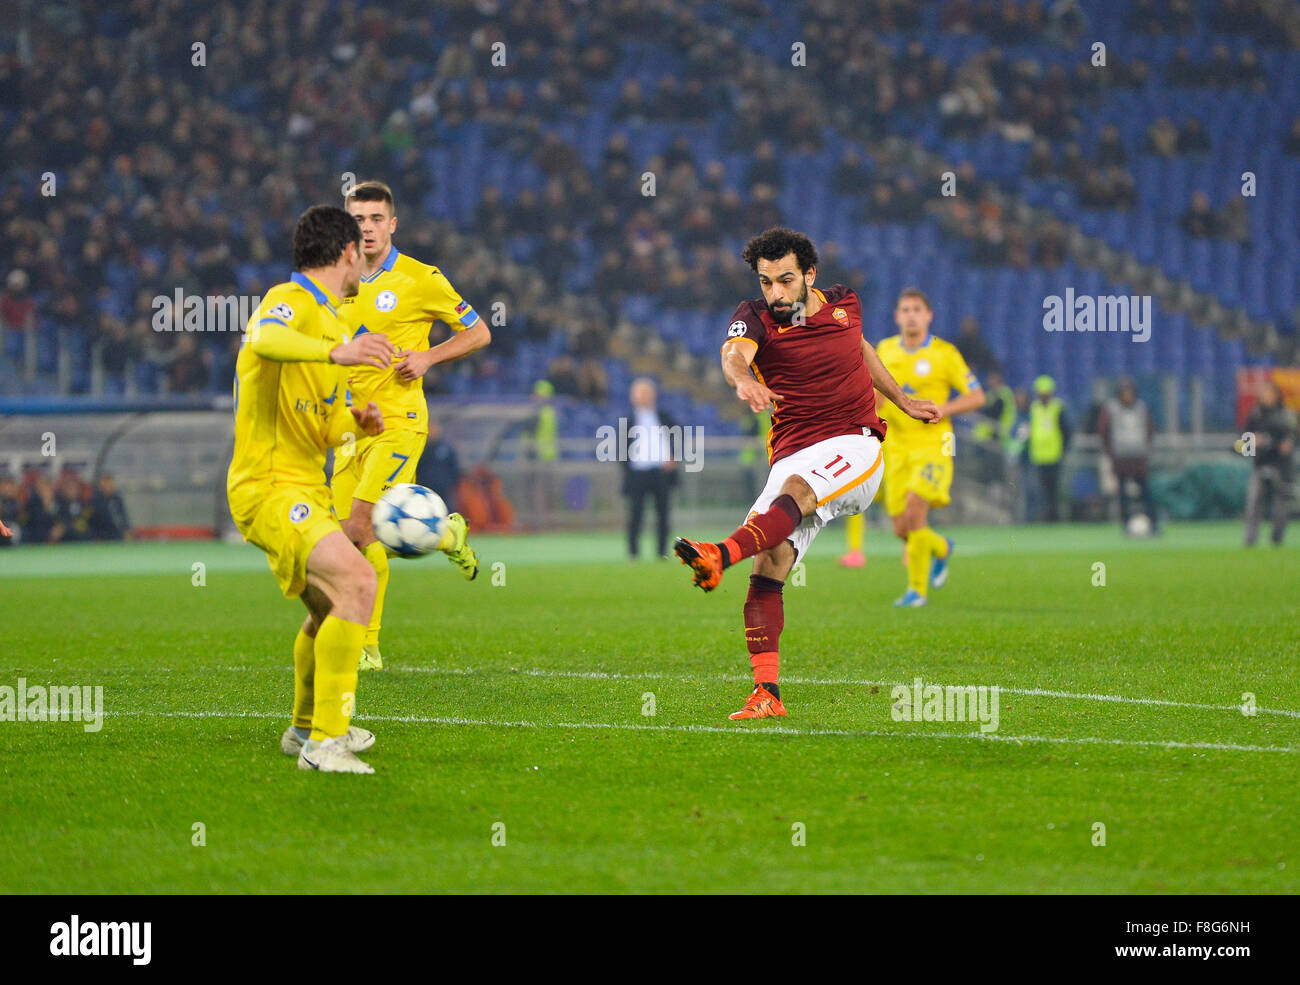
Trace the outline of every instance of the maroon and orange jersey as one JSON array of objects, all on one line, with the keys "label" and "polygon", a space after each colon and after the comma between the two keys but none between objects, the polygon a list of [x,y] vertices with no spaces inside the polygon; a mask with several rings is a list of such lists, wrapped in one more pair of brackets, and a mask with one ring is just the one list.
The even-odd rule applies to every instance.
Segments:
[{"label": "maroon and orange jersey", "polygon": [[782,398],[776,401],[768,438],[769,464],[827,438],[860,432],[866,427],[883,440],[887,428],[876,413],[873,383],[861,353],[862,327],[860,302],[855,292],[841,284],[824,290],[812,288],[824,304],[815,315],[806,318],[804,325],[783,325],[773,319],[762,297],[739,304],[727,332],[727,343],[739,339],[757,346],[752,366],[759,381]]}]

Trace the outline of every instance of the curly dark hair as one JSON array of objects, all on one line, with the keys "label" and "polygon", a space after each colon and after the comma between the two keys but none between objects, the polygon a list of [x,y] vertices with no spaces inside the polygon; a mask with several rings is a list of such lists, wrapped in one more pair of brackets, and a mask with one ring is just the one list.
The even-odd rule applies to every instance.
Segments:
[{"label": "curly dark hair", "polygon": [[759,259],[776,261],[793,252],[801,274],[818,264],[819,259],[817,251],[811,240],[805,235],[785,227],[772,227],[749,240],[742,254],[742,259],[756,272]]},{"label": "curly dark hair", "polygon": [[317,205],[306,210],[300,217],[294,230],[292,247],[295,269],[299,271],[331,266],[336,262],[350,241],[360,249],[361,232],[357,221],[347,212],[337,206],[327,205]]}]

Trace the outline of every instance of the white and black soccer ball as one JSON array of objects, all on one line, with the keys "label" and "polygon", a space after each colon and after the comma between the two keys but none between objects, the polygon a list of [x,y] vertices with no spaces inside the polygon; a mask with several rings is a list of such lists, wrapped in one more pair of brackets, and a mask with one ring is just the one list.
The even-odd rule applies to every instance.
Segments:
[{"label": "white and black soccer ball", "polygon": [[417,557],[431,552],[437,549],[446,528],[448,511],[443,499],[429,488],[416,484],[398,484],[385,493],[375,505],[372,514],[372,526],[378,540],[391,550],[404,557]]},{"label": "white and black soccer ball", "polygon": [[1130,537],[1140,538],[1150,536],[1152,532],[1152,524],[1150,518],[1144,513],[1138,513],[1131,516],[1128,521],[1126,527],[1126,531]]}]

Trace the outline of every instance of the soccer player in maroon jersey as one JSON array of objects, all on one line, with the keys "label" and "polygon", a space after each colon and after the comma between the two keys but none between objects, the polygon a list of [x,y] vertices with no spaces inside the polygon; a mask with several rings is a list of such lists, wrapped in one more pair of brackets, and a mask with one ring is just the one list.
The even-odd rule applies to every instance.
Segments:
[{"label": "soccer player in maroon jersey", "polygon": [[784,622],[782,592],[784,580],[818,533],[833,517],[865,511],[874,499],[881,480],[886,427],[876,414],[873,386],[914,419],[931,422],[941,417],[934,402],[908,398],[862,335],[861,305],[855,292],[840,284],[823,291],[814,287],[818,254],[812,242],[803,234],[777,226],[750,240],[741,256],[758,275],[763,298],[742,302],[733,316],[722,350],[722,370],[738,396],[756,413],[773,407],[768,443],[771,474],[744,524],[719,544],[677,538],[674,553],[693,570],[695,583],[707,592],[718,586],[726,568],[748,557],[755,558],[743,618],[755,685],[743,708],[729,716],[732,720],[787,715],[780,698],[778,644]]}]

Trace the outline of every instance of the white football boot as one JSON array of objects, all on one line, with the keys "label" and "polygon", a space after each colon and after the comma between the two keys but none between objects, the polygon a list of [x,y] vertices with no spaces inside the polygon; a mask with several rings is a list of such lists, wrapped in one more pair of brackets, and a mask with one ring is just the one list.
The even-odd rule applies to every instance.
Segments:
[{"label": "white football boot", "polygon": [[360,760],[348,746],[348,739],[346,735],[324,739],[310,752],[305,744],[298,757],[298,769],[303,770],[314,770],[326,772],[374,774],[374,768]]},{"label": "white football boot", "polygon": [[[344,737],[351,752],[356,753],[365,752],[375,744],[375,735],[367,730],[351,726]],[[290,726],[282,736],[280,747],[284,754],[297,757],[307,741],[300,738]]]}]

